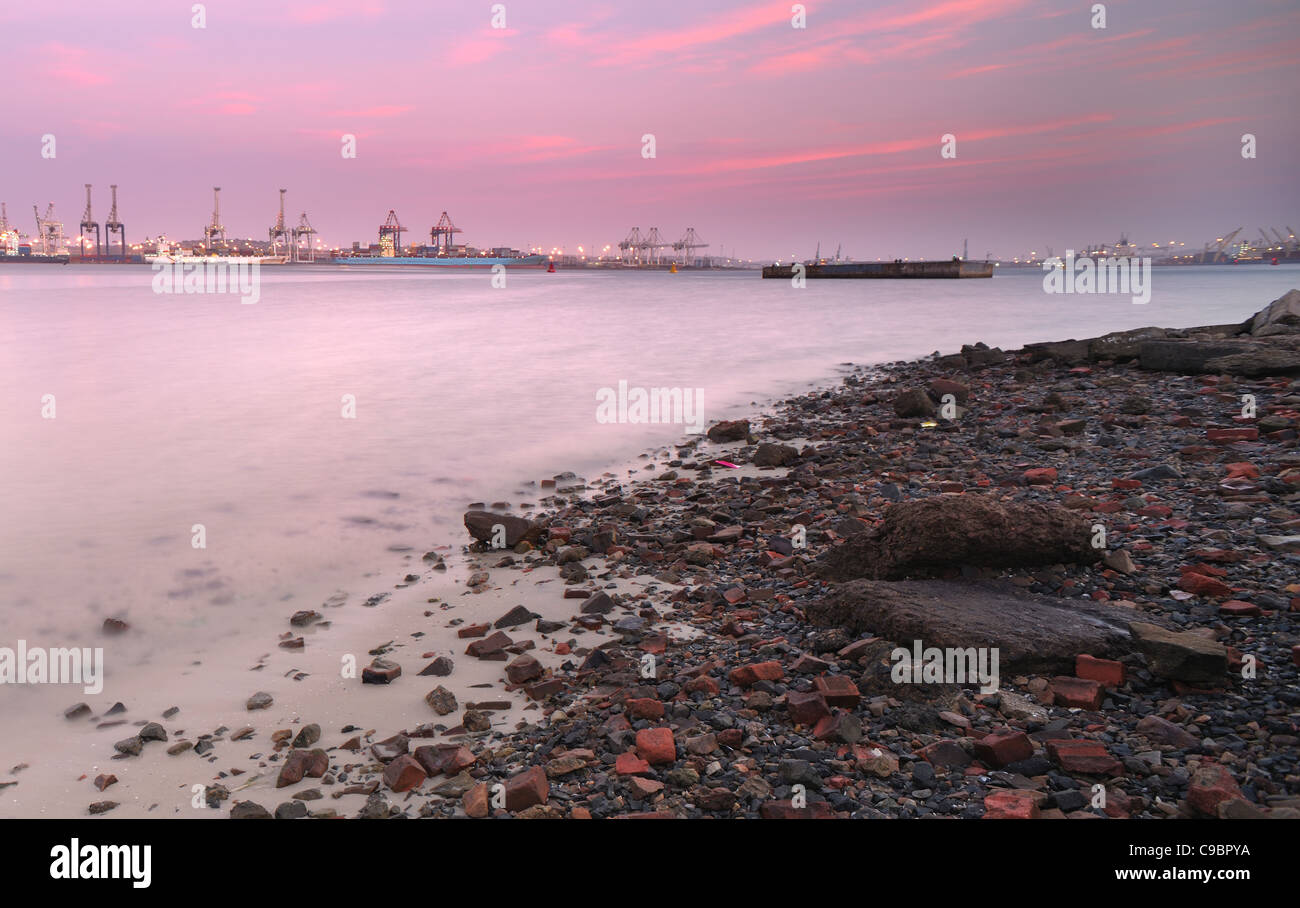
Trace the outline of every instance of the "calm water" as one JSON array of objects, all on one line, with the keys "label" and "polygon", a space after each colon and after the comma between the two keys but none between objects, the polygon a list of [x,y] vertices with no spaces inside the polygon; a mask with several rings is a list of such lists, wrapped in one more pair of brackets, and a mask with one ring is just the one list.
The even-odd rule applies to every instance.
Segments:
[{"label": "calm water", "polygon": [[[588,477],[680,435],[673,426],[602,424],[595,419],[597,389],[617,385],[702,388],[705,419],[726,418],[779,395],[835,379],[838,364],[880,362],[955,349],[977,339],[1003,347],[1149,325],[1183,326],[1239,321],[1300,282],[1300,268],[1259,266],[1157,270],[1151,303],[1134,306],[1126,296],[1047,296],[1036,273],[1001,273],[991,281],[813,281],[803,290],[748,274],[511,272],[506,289],[493,289],[487,273],[441,275],[264,267],[260,303],[242,306],[234,295],[154,295],[148,268],[0,266],[0,646],[21,637],[55,646],[101,644],[103,617],[122,616],[140,631],[127,642],[142,660],[162,652],[214,659],[237,637],[283,623],[282,599],[336,588],[399,563],[396,550],[464,542],[458,516],[474,500],[537,501],[539,489],[523,485],[569,469]],[[42,397],[54,394],[57,418],[42,419]],[[190,545],[195,523],[205,527],[207,548]],[[355,419],[341,417],[343,395],[355,396]]]}]

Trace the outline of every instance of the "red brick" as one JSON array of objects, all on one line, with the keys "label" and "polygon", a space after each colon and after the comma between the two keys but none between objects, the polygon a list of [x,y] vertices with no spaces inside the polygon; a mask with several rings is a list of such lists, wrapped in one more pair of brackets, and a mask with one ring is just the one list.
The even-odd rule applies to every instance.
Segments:
[{"label": "red brick", "polygon": [[1095,710],[1101,707],[1105,695],[1104,688],[1096,681],[1083,678],[1074,678],[1059,676],[1050,681],[1056,704],[1065,707]]},{"label": "red brick", "polygon": [[1234,479],[1239,478],[1249,480],[1259,479],[1260,473],[1259,469],[1249,462],[1237,462],[1224,465],[1227,472],[1227,479]]},{"label": "red brick", "polygon": [[731,682],[743,687],[748,687],[760,680],[775,681],[784,677],[784,672],[780,662],[772,660],[739,667],[731,671],[728,676]]},{"label": "red brick", "polygon": [[1246,428],[1215,428],[1207,429],[1206,435],[1207,441],[1218,442],[1254,441],[1258,439],[1258,428],[1254,427]]},{"label": "red brick", "polygon": [[392,761],[386,767],[383,775],[385,783],[392,790],[396,792],[404,792],[416,787],[422,783],[427,777],[423,768],[412,756],[403,754]]},{"label": "red brick", "polygon": [[824,675],[816,678],[814,684],[830,706],[853,708],[857,706],[861,696],[858,689],[851,679],[843,675]]},{"label": "red brick", "polygon": [[1076,657],[1076,676],[1080,678],[1095,681],[1108,687],[1118,687],[1124,685],[1126,678],[1125,667],[1123,663],[1111,660],[1099,659],[1087,654],[1081,654]]},{"label": "red brick", "polygon": [[462,800],[467,816],[474,818],[486,818],[490,813],[489,789],[487,783],[479,783],[466,792]]},{"label": "red brick", "polygon": [[516,812],[538,804],[544,804],[549,796],[549,783],[543,768],[539,766],[533,766],[509,779],[505,784],[506,809]]},{"label": "red brick", "polygon": [[1122,767],[1118,760],[1112,757],[1101,742],[1079,739],[1048,739],[1045,744],[1049,757],[1067,772],[1091,775],[1109,775],[1116,776],[1122,774]]},{"label": "red brick", "polygon": [[692,679],[684,685],[684,690],[691,693],[701,692],[710,697],[718,695],[720,691],[718,683],[712,678],[706,675]]},{"label": "red brick", "polygon": [[661,727],[639,730],[636,736],[636,747],[638,755],[651,764],[670,764],[676,761],[676,747],[671,729]]},{"label": "red brick", "polygon": [[643,800],[659,792],[665,787],[663,783],[655,780],[641,778],[635,776],[628,781],[629,788],[638,800]]},{"label": "red brick", "polygon": [[787,696],[787,707],[792,721],[797,724],[811,726],[831,714],[826,700],[822,694],[815,692],[790,692]]},{"label": "red brick", "polygon": [[510,683],[514,685],[522,684],[540,677],[544,671],[543,667],[536,658],[526,653],[521,655],[505,666],[505,673]]},{"label": "red brick", "polygon": [[984,798],[985,819],[1035,819],[1039,818],[1038,797],[1034,792],[1013,789],[990,791]]},{"label": "red brick", "polygon": [[1219,607],[1220,614],[1226,617],[1257,617],[1261,615],[1261,609],[1256,604],[1238,600],[1230,600],[1222,603]]},{"label": "red brick", "polygon": [[1187,793],[1188,804],[1200,813],[1217,818],[1218,803],[1244,797],[1237,783],[1227,769],[1216,763],[1203,763],[1192,776]]},{"label": "red brick", "polygon": [[643,759],[630,751],[617,755],[615,763],[615,772],[619,775],[637,775],[650,772],[650,764]]},{"label": "red brick", "polygon": [[1025,733],[1012,729],[1003,729],[991,733],[974,742],[973,748],[975,757],[990,768],[997,768],[1032,757],[1034,752],[1033,744]]},{"label": "red brick", "polygon": [[660,719],[665,715],[664,705],[660,700],[652,698],[629,698],[625,703],[626,714],[633,719]]},{"label": "red brick", "polygon": [[1131,479],[1112,479],[1112,489],[1119,490],[1134,490],[1140,488],[1143,483],[1139,480]]},{"label": "red brick", "polygon": [[498,631],[490,636],[475,640],[467,647],[466,654],[477,658],[481,658],[500,653],[507,647],[512,645],[513,641],[504,632]]},{"label": "red brick", "polygon": [[1023,475],[1026,483],[1032,485],[1049,485],[1055,482],[1059,476],[1056,468],[1050,467],[1045,468],[1038,468],[1026,470]]},{"label": "red brick", "polygon": [[760,807],[760,817],[764,819],[827,819],[834,818],[834,811],[827,802],[809,802],[807,806],[800,808],[796,808],[788,801],[764,801]]},{"label": "red brick", "polygon": [[1202,574],[1193,572],[1183,573],[1177,585],[1181,589],[1195,594],[1212,598],[1226,598],[1231,596],[1233,592],[1232,588],[1220,581]]}]

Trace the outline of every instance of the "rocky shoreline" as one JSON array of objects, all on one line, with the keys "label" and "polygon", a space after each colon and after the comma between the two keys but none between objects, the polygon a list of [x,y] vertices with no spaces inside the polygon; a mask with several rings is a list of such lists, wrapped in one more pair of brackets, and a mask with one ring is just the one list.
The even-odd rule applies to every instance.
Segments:
[{"label": "rocky shoreline", "polygon": [[[992,817],[1049,818],[1300,817],[1300,290],[1293,291],[1241,325],[1181,330],[1145,329],[1006,352],[976,344],[955,355],[852,371],[838,387],[784,401],[764,420],[722,423],[668,452],[631,484],[611,478],[582,494],[554,494],[528,519],[479,507],[466,514],[471,566],[464,597],[495,588],[503,610],[450,623],[465,651],[436,657],[416,675],[380,648],[356,681],[419,691],[426,716],[403,727],[328,729],[310,722],[274,732],[256,756],[267,790],[232,793],[224,780],[208,786],[204,797],[236,818],[325,816],[396,817]],[[936,671],[899,676],[896,650],[914,647],[995,655],[993,685]],[[464,664],[502,663],[476,702],[462,702],[443,682]],[[323,790],[364,802],[355,810],[313,809]],[[546,615],[517,601],[521,581],[551,602]],[[520,719],[508,730],[492,719],[518,707]]]}]

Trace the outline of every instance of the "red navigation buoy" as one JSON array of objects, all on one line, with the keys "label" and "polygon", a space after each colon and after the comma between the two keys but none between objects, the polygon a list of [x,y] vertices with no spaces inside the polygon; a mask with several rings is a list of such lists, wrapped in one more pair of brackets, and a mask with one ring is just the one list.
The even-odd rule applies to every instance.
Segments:
[{"label": "red navigation buoy", "polygon": [[555,270],[554,262],[550,262],[546,273],[556,273],[556,268]]}]

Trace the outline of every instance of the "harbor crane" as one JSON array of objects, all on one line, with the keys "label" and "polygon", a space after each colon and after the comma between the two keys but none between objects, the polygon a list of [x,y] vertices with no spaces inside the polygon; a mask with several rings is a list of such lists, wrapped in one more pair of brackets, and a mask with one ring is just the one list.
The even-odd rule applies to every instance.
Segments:
[{"label": "harbor crane", "polygon": [[629,253],[634,263],[640,264],[640,254],[644,242],[639,227],[633,227],[626,238],[617,245],[622,253]]},{"label": "harbor crane", "polygon": [[63,224],[56,217],[53,203],[49,202],[44,217],[42,217],[37,206],[32,206],[36,218],[42,253],[48,256],[60,254],[65,245],[64,241]]},{"label": "harbor crane", "polygon": [[[683,252],[683,265],[695,265],[699,258],[695,253],[695,249],[702,249],[708,246],[696,232],[694,227],[688,227],[682,238],[677,242],[673,244],[673,250]],[[837,248],[837,260],[839,254]]]},{"label": "harbor crane", "polygon": [[670,244],[664,241],[657,227],[652,227],[643,242],[646,253],[646,261],[653,264],[661,264],[661,250],[670,246]]},{"label": "harbor crane", "polygon": [[406,229],[402,227],[394,210],[390,209],[385,222],[379,228],[379,244],[381,248],[381,257],[394,257],[400,253],[401,246],[400,235]]},{"label": "harbor crane", "polygon": [[221,224],[219,202],[220,187],[214,187],[214,209],[211,223],[204,228],[205,249],[211,251],[219,236],[222,246],[226,245],[226,234],[224,226]]},{"label": "harbor crane", "polygon": [[19,231],[8,222],[5,203],[0,202],[0,255],[8,255],[13,256],[18,254],[19,238]]},{"label": "harbor crane", "polygon": [[105,223],[104,234],[105,245],[104,249],[105,255],[112,255],[112,238],[115,232],[119,240],[120,255],[124,261],[128,255],[124,229],[124,225],[119,218],[116,194],[117,184],[111,184],[111,209],[108,219]]},{"label": "harbor crane", "polygon": [[101,235],[99,223],[94,220],[92,212],[91,197],[92,184],[84,184],[86,192],[86,207],[79,225],[79,245],[81,258],[85,258],[86,236],[93,230],[95,237],[95,259],[101,255]]},{"label": "harbor crane", "polygon": [[291,229],[291,236],[292,260],[296,262],[315,263],[315,249],[313,243],[313,238],[316,232],[308,220],[306,212],[302,212],[297,226]]},{"label": "harbor crane", "polygon": [[1240,227],[1222,237],[1217,238],[1213,243],[1206,243],[1201,257],[1201,263],[1217,263],[1228,258],[1225,250],[1229,249],[1233,238],[1244,229]]},{"label": "harbor crane", "polygon": [[280,196],[279,211],[276,223],[268,230],[271,253],[275,255],[280,240],[291,241],[291,231],[285,225],[285,201],[286,189],[281,188],[279,192]]},{"label": "harbor crane", "polygon": [[460,228],[456,227],[449,217],[448,213],[444,210],[435,226],[431,230],[430,235],[431,243],[438,252],[445,253],[450,250],[454,234],[463,232]]}]

